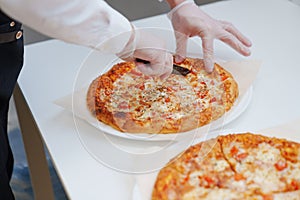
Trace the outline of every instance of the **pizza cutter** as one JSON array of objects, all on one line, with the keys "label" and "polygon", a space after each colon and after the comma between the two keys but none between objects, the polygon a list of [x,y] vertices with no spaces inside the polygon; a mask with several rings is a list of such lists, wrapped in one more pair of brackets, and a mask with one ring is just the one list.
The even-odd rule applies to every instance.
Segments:
[{"label": "pizza cutter", "polygon": [[[172,74],[182,75],[185,76],[190,73],[190,70],[188,69],[175,64],[173,64],[173,67]],[[136,58],[135,60],[136,62],[140,62],[144,64],[150,64],[150,62],[142,59]]]}]

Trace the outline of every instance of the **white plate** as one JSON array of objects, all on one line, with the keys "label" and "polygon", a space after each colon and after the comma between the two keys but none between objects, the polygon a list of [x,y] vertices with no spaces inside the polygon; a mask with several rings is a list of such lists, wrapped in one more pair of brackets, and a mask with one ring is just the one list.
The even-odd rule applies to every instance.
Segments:
[{"label": "white plate", "polygon": [[[170,140],[174,141],[179,140],[183,137],[194,134],[201,134],[211,131],[215,130],[220,129],[227,124],[231,122],[241,115],[245,111],[249,104],[251,100],[253,92],[252,85],[243,96],[238,98],[234,105],[229,112],[225,113],[225,115],[218,119],[205,126],[186,132],[174,134],[149,134],[143,133],[135,134],[118,131],[110,126],[103,123],[99,121],[93,116],[90,113],[86,106],[85,97],[86,99],[86,89],[81,90],[73,94],[73,105],[72,109],[75,117],[75,123],[78,117],[83,119],[87,122],[95,127],[99,130],[111,135],[133,140],[154,141],[159,141]],[[79,134],[85,134],[85,132],[79,132]],[[61,105],[63,103],[57,103]]]},{"label": "white plate", "polygon": [[[85,120],[88,118],[81,116],[75,116],[74,121],[76,126],[78,136],[85,149],[89,152],[91,156],[104,165],[115,170],[130,173],[142,173],[151,172],[161,168],[168,160],[187,148],[196,141],[209,139],[222,131],[222,126],[223,126],[237,118],[245,111],[248,106],[252,96],[252,86],[242,97],[238,98],[235,106],[233,106],[231,110],[220,119],[205,126],[188,132],[176,134],[133,134],[120,132],[107,125],[97,121],[89,112],[85,106],[83,108],[82,114],[84,113],[90,117],[89,124]],[[85,104],[85,98],[78,98],[74,98],[75,104],[81,105],[86,105]],[[74,109],[73,111],[74,115],[79,111]],[[83,102],[76,102],[80,99]],[[110,153],[106,154],[108,150]]]}]

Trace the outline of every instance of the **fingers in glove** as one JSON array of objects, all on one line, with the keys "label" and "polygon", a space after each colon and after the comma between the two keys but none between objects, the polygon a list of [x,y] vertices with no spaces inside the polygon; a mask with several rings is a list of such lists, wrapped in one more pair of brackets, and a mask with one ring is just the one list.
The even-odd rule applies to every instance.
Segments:
[{"label": "fingers in glove", "polygon": [[164,68],[162,75],[160,75],[160,79],[162,80],[166,80],[169,77],[173,70],[173,57],[172,55],[168,53],[166,56],[166,58]]},{"label": "fingers in glove", "polygon": [[[150,54],[148,52],[147,57],[145,57],[141,58],[141,59],[149,61],[149,63],[136,62],[136,65],[139,70],[143,73],[149,76],[161,77],[159,78],[163,79],[167,78],[170,75],[172,71],[173,59],[172,55],[166,52],[156,51],[154,52],[156,53],[153,52]],[[148,57],[150,55],[151,55],[152,56]]]},{"label": "fingers in glove", "polygon": [[176,48],[175,61],[177,63],[182,63],[186,56],[186,52],[188,39],[189,37],[186,35],[179,32],[175,31],[176,44]]},{"label": "fingers in glove", "polygon": [[218,37],[218,39],[232,47],[234,49],[241,54],[245,56],[249,56],[251,53],[250,49],[246,46],[239,40],[235,36],[228,32],[224,30]]},{"label": "fingers in glove", "polygon": [[234,25],[229,22],[223,21],[219,21],[223,24],[223,28],[227,31],[233,35],[246,46],[249,47],[253,46],[252,45],[251,41],[237,29]]},{"label": "fingers in glove", "polygon": [[202,40],[203,55],[204,61],[204,66],[206,71],[210,73],[213,71],[214,67],[214,58],[213,51],[214,53],[213,44],[213,38],[205,37],[203,37]]}]

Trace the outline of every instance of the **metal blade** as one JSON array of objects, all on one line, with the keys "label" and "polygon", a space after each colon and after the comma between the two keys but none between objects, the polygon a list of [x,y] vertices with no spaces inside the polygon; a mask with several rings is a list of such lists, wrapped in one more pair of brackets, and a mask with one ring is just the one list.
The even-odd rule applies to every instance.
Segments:
[{"label": "metal blade", "polygon": [[[185,76],[190,73],[190,70],[188,69],[175,64],[173,64],[173,67],[172,74],[182,75]],[[140,62],[144,64],[150,64],[150,62],[142,59],[136,58],[136,60],[135,58],[136,62]]]}]

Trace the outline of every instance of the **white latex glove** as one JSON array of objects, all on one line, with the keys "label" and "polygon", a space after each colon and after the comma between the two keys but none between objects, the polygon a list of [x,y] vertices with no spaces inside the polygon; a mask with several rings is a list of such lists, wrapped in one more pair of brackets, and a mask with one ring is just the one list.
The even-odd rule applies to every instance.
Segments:
[{"label": "white latex glove", "polygon": [[200,9],[194,2],[188,1],[184,1],[172,9],[168,14],[168,16],[172,23],[175,33],[177,49],[176,50],[175,62],[180,63],[186,55],[187,41],[189,37],[197,36],[201,37],[202,41],[203,55],[204,59],[204,63],[206,71],[211,72],[213,71],[214,63],[214,52],[213,43],[214,39],[218,39],[227,44],[241,54],[248,57],[251,53],[249,47],[252,45],[249,39],[248,39],[236,28],[230,23],[225,21],[221,21],[214,19]]},{"label": "white latex glove", "polygon": [[[124,60],[129,61],[134,61],[137,67],[140,71],[146,75],[154,77],[159,77],[163,80],[167,78],[171,74],[173,67],[173,57],[167,50],[165,46],[165,42],[164,41],[145,31],[133,28],[133,31],[130,39],[126,46],[122,51],[117,55]],[[140,59],[148,62],[148,64],[140,62],[135,59]]]}]

